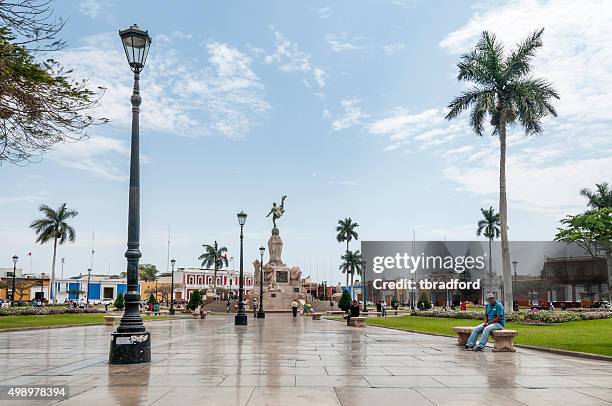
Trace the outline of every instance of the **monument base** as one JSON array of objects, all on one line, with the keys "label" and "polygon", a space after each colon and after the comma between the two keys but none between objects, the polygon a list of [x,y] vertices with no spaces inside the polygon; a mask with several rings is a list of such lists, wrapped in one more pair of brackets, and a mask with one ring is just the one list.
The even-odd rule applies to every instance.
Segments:
[{"label": "monument base", "polygon": [[120,333],[116,332],[111,334],[111,341],[109,359],[109,364],[132,364],[147,363],[151,361],[151,347],[150,332],[131,333]]}]

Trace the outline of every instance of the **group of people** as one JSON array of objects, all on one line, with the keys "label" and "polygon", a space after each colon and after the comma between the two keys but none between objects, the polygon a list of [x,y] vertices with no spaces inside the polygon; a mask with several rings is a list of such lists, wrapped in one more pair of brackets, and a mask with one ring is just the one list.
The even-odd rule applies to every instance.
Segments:
[{"label": "group of people", "polygon": [[[312,304],[304,302],[302,306],[302,315],[306,315],[314,313],[314,309],[312,305]],[[295,298],[291,303],[292,314],[294,318],[297,317],[300,305],[299,301]]]}]

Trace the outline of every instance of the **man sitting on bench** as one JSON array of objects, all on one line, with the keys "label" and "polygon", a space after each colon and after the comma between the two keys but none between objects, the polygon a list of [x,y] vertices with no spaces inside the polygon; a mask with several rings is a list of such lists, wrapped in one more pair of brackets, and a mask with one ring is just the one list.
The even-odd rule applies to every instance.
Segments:
[{"label": "man sitting on bench", "polygon": [[[505,319],[504,307],[500,302],[496,301],[495,296],[491,293],[486,295],[487,303],[485,307],[485,321],[473,329],[471,334],[466,344],[463,348],[463,350],[474,350],[475,352],[482,351],[486,345],[488,338],[492,331],[504,329]],[[477,346],[475,346],[477,338],[481,333],[482,335]]]}]

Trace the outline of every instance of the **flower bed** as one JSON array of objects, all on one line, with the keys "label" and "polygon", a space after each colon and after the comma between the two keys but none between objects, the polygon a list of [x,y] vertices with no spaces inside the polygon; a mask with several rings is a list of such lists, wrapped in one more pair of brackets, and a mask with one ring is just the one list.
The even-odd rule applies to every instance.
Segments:
[{"label": "flower bed", "polygon": [[46,307],[10,307],[6,308],[4,307],[0,308],[0,317],[5,316],[15,316],[36,315],[67,314],[90,313],[105,313],[104,309],[94,308],[84,308],[52,307],[44,306]]},{"label": "flower bed", "polygon": [[[580,320],[590,320],[612,318],[612,312],[592,311],[577,312],[559,311],[553,311],[543,310],[541,311],[531,311],[525,312],[521,311],[506,315],[506,321],[513,322],[540,324],[554,324]],[[414,316],[465,319],[482,320],[484,315],[483,311],[458,311],[429,310],[425,311],[414,311],[410,314]]]}]

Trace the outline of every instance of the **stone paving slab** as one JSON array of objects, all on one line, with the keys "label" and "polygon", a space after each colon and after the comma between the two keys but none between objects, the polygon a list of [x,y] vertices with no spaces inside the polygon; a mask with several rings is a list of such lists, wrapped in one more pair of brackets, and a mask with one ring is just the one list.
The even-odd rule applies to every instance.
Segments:
[{"label": "stone paving slab", "polygon": [[517,353],[493,353],[489,348],[483,353],[463,352],[457,348],[455,339],[372,327],[350,328],[341,322],[292,317],[285,314],[268,314],[265,320],[249,318],[249,326],[233,326],[233,316],[212,316],[204,320],[182,319],[146,323],[152,335],[152,363],[145,365],[110,366],[107,362],[112,327],[99,326],[0,333],[0,385],[69,385],[71,398],[64,401],[0,401],[1,405],[166,405],[177,406],[185,404],[222,405],[287,405],[298,406],[407,404],[411,406],[428,405],[548,405],[563,402],[571,406],[612,404],[612,363],[518,348]]}]

